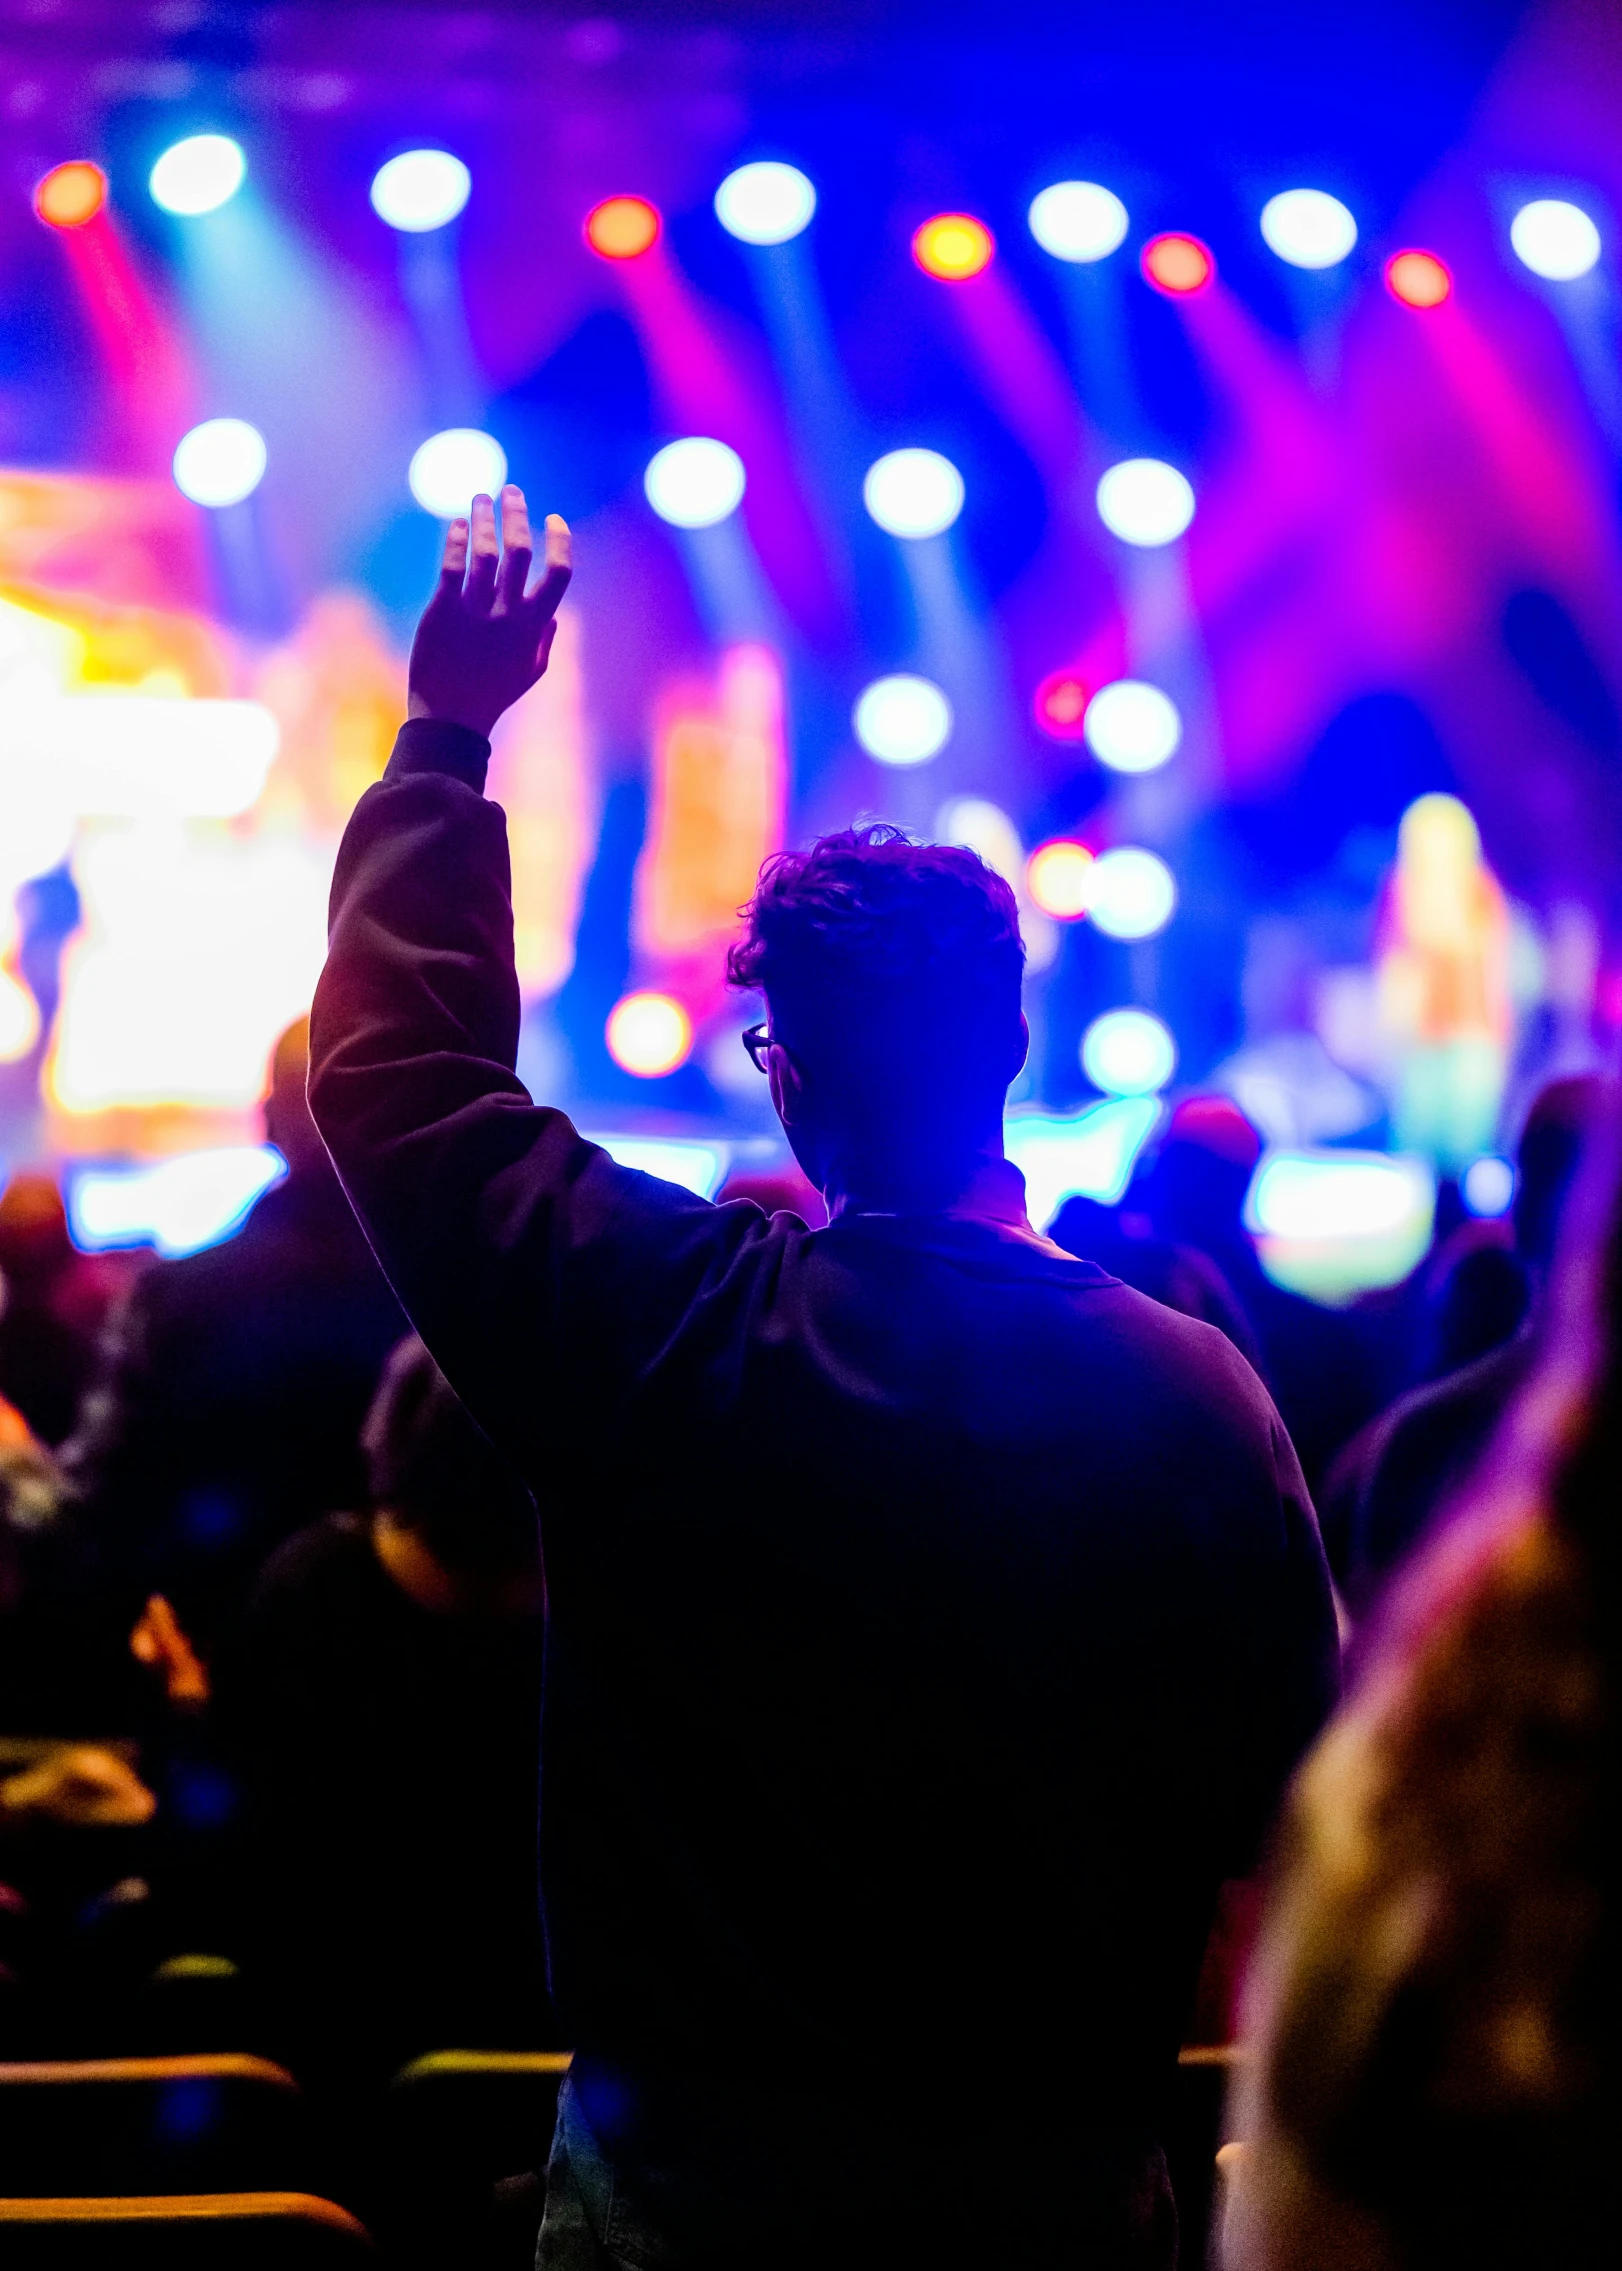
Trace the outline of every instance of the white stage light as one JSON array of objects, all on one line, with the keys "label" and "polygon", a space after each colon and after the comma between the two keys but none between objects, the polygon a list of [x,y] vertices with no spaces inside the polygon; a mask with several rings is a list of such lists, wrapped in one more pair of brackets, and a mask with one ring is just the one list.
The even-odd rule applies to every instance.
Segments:
[{"label": "white stage light", "polygon": [[1507,1213],[1513,1201],[1516,1187],[1516,1172],[1511,1162],[1500,1156],[1487,1154],[1472,1161],[1461,1179],[1461,1192],[1466,1209],[1477,1218],[1498,1218]]},{"label": "white stage light", "polygon": [[1524,265],[1546,280],[1569,281],[1586,274],[1598,261],[1602,247],[1599,231],[1590,216],[1572,202],[1556,199],[1538,199],[1523,206],[1514,217],[1510,231],[1512,247]]},{"label": "white stage light", "polygon": [[692,1023],[684,1006],[672,997],[656,991],[636,991],[621,998],[609,1015],[604,1032],[610,1055],[625,1070],[638,1078],[662,1078],[680,1067],[690,1053],[693,1037]]},{"label": "white stage light", "polygon": [[1112,191],[1095,182],[1068,180],[1053,184],[1035,196],[1028,210],[1028,224],[1037,243],[1052,256],[1073,263],[1090,263],[1105,258],[1123,242],[1130,222],[1126,207]]},{"label": "white stage light", "polygon": [[1150,850],[1121,846],[1101,854],[1092,864],[1087,891],[1087,912],[1096,927],[1107,935],[1124,941],[1152,937],[1165,928],[1175,908],[1177,895],[1174,877],[1166,863]]},{"label": "white stage light", "polygon": [[915,765],[934,757],[950,738],[953,711],[944,692],[930,680],[911,674],[892,674],[873,682],[860,694],[853,712],[853,726],[861,746],[881,763],[897,766]]},{"label": "white stage light", "polygon": [[1129,1097],[1146,1097],[1156,1093],[1168,1083],[1176,1066],[1176,1051],[1172,1036],[1159,1019],[1140,1009],[1124,1008],[1104,1013],[1089,1025],[1082,1039],[1081,1061],[1088,1078],[1107,1094]]},{"label": "white stage light", "polygon": [[1033,1224],[1046,1227],[1067,1197],[1083,1195],[1110,1206],[1118,1202],[1127,1188],[1136,1159],[1160,1117],[1162,1107],[1155,1097],[1119,1097],[1098,1103],[1071,1117],[1016,1110],[1004,1125],[1004,1154],[1025,1178],[1027,1214]]},{"label": "white stage light", "polygon": [[175,450],[172,471],[178,489],[194,503],[217,509],[241,502],[256,489],[266,469],[267,453],[264,439],[252,425],[240,419],[224,417],[207,420],[187,432]]},{"label": "white stage light", "polygon": [[1354,216],[1346,205],[1327,192],[1308,188],[1281,191],[1267,202],[1259,219],[1264,240],[1277,256],[1296,267],[1311,270],[1327,269],[1344,260],[1356,244],[1358,232]]},{"label": "white stage light", "polygon": [[[589,1132],[585,1139],[601,1146],[619,1165],[646,1173],[685,1189],[702,1198],[712,1198],[723,1181],[731,1154],[730,1145],[675,1139],[644,1138]],[[733,1047],[748,1072],[748,1063],[737,1046],[735,1035],[730,1035]]]},{"label": "white stage light", "polygon": [[1120,679],[1100,688],[1086,707],[1083,729],[1085,741],[1100,762],[1113,770],[1126,773],[1148,772],[1169,761],[1180,745],[1182,726],[1176,706],[1159,688],[1140,680]]},{"label": "white stage light", "polygon": [[505,481],[508,468],[504,451],[493,437],[475,428],[452,428],[437,433],[420,445],[409,462],[408,481],[413,497],[423,509],[444,522],[468,516],[475,494],[496,496]]},{"label": "white stage light", "polygon": [[958,519],[966,496],[963,479],[957,468],[944,456],[926,448],[904,448],[887,453],[870,467],[863,484],[863,500],[872,519],[888,533],[901,538],[918,539],[940,535]]},{"label": "white stage light", "polygon": [[245,178],[246,162],[240,146],[229,137],[210,133],[188,137],[168,148],[155,162],[149,177],[149,193],[160,208],[180,216],[193,217],[216,210],[234,196]]},{"label": "white stage light", "polygon": [[738,508],[746,489],[746,471],[740,456],[724,442],[706,437],[688,437],[669,443],[654,455],[644,473],[645,496],[657,515],[671,525],[687,529],[707,528],[725,520]]},{"label": "white stage light", "polygon": [[1139,547],[1160,547],[1183,535],[1195,515],[1195,495],[1186,477],[1172,465],[1150,457],[1125,460],[1106,471],[1099,481],[1096,494],[1097,509],[1105,526],[1120,539]]},{"label": "white stage light", "polygon": [[808,177],[795,166],[775,161],[759,161],[739,167],[725,177],[715,194],[714,206],[718,219],[729,234],[747,243],[764,246],[785,243],[800,234],[810,222],[816,208],[816,189]]},{"label": "white stage light", "polygon": [[240,1227],[260,1195],[286,1171],[282,1156],[269,1145],[221,1147],[180,1154],[151,1166],[117,1170],[82,1169],[70,1178],[66,1207],[75,1243],[82,1249],[95,1250],[151,1245],[166,1258],[193,1253],[224,1240]]},{"label": "white stage light", "polygon": [[471,190],[471,177],[467,166],[453,154],[433,147],[407,151],[387,161],[373,177],[369,199],[379,217],[398,232],[425,233],[443,227],[463,211]]}]

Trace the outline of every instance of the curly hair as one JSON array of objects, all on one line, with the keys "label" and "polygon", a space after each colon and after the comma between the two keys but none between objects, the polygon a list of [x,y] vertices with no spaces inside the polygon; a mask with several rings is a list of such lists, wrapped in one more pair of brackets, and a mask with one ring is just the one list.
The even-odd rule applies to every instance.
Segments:
[{"label": "curly hair", "polygon": [[728,955],[730,983],[765,993],[776,1034],[827,1077],[844,1073],[848,1087],[870,1091],[904,1031],[908,1081],[920,1088],[1006,1088],[1005,1038],[1019,1016],[1024,950],[1013,891],[976,853],[963,847],[920,843],[895,826],[876,824],[825,835],[803,852],[782,852],[763,866],[755,897],[743,914],[748,930]]}]

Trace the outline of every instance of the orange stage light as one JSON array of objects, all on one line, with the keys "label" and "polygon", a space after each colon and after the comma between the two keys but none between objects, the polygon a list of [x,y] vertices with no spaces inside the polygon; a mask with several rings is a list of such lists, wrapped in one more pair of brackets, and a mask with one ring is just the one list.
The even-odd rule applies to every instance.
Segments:
[{"label": "orange stage light", "polygon": [[1088,692],[1085,682],[1072,670],[1062,669],[1047,676],[1036,689],[1033,706],[1037,725],[1051,737],[1064,742],[1082,739]]},{"label": "orange stage light", "polygon": [[61,163],[45,174],[35,187],[33,203],[37,216],[48,225],[61,230],[77,229],[92,220],[105,204],[108,185],[103,171],[92,162],[80,160]]},{"label": "orange stage light", "polygon": [[658,238],[662,225],[660,213],[650,202],[637,196],[619,195],[603,201],[593,207],[583,224],[587,244],[603,259],[617,261],[634,259],[647,251]]},{"label": "orange stage light", "polygon": [[1414,309],[1428,309],[1439,305],[1451,296],[1453,285],[1452,273],[1437,256],[1424,250],[1410,249],[1395,254],[1386,264],[1385,279],[1389,292],[1401,303]]},{"label": "orange stage light", "polygon": [[1087,913],[1092,886],[1093,855],[1083,844],[1067,839],[1056,839],[1041,846],[1030,856],[1025,879],[1031,901],[1041,912],[1059,921],[1073,921]]},{"label": "orange stage light", "polygon": [[1169,233],[1155,237],[1144,247],[1141,257],[1141,272],[1152,286],[1166,295],[1177,297],[1191,296],[1205,290],[1212,282],[1216,273],[1214,257],[1207,246],[1191,234]]},{"label": "orange stage light", "polygon": [[964,280],[983,271],[991,261],[995,249],[993,236],[983,223],[967,214],[940,214],[922,223],[912,238],[912,254],[918,266],[933,277],[950,281]]}]

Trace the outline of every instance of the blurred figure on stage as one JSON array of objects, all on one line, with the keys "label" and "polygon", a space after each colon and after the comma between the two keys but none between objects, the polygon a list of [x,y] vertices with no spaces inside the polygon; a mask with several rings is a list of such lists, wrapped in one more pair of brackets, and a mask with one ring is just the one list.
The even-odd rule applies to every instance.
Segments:
[{"label": "blurred figure on stage", "polygon": [[61,1458],[93,1539],[136,1616],[153,1595],[164,1604],[146,1618],[164,1640],[171,1622],[205,1661],[219,1630],[239,1608],[265,1555],[314,1516],[360,1501],[364,1486],[359,1433],[386,1357],[407,1328],[355,1219],[307,1111],[308,1027],[302,1019],[275,1046],[265,1113],[266,1136],[287,1161],[287,1175],[262,1196],[237,1236],[209,1250],[148,1268],[108,1327],[101,1368]]}]

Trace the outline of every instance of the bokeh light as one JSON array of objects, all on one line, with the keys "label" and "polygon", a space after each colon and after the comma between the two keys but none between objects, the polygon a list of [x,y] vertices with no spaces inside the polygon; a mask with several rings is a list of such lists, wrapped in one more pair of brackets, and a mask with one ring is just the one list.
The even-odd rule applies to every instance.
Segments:
[{"label": "bokeh light", "polygon": [[693,1036],[691,1021],[683,1005],[672,997],[656,991],[637,991],[620,998],[606,1021],[605,1036],[610,1055],[622,1069],[640,1078],[660,1078],[678,1069],[690,1053]]},{"label": "bokeh light", "polygon": [[1174,541],[1186,531],[1195,514],[1195,496],[1191,484],[1178,469],[1156,458],[1134,458],[1110,467],[1098,481],[1096,495],[1097,511],[1106,528],[1123,541],[1139,547],[1158,547]]},{"label": "bokeh light", "polygon": [[717,525],[735,511],[745,494],[746,474],[742,459],[726,443],[707,437],[686,437],[663,446],[650,461],[644,473],[644,492],[655,513],[669,524],[688,530]]},{"label": "bokeh light", "polygon": [[1176,884],[1169,866],[1153,852],[1136,847],[1119,847],[1105,852],[1093,862],[1087,910],[1096,927],[1106,935],[1123,940],[1137,940],[1157,935],[1167,925],[1176,906]]},{"label": "bokeh light", "polygon": [[1088,691],[1085,683],[1074,670],[1062,669],[1048,675],[1037,687],[1033,701],[1033,713],[1040,728],[1052,738],[1062,741],[1077,741],[1083,738]]},{"label": "bokeh light", "polygon": [[1442,304],[1452,293],[1452,276],[1445,263],[1429,251],[1410,249],[1394,254],[1385,265],[1385,280],[1388,290],[1401,303],[1415,309],[1426,310]]},{"label": "bokeh light", "polygon": [[373,177],[369,200],[382,221],[403,233],[427,233],[446,225],[464,210],[471,190],[471,174],[461,159],[439,148],[422,148],[401,153],[385,163]]},{"label": "bokeh light", "polygon": [[920,539],[941,534],[957,520],[965,500],[965,484],[957,468],[940,453],[924,448],[904,448],[887,453],[870,467],[863,484],[863,500],[872,519],[888,533],[901,538]]},{"label": "bokeh light", "polygon": [[1074,921],[1087,914],[1094,858],[1086,846],[1070,839],[1054,839],[1035,849],[1028,862],[1026,879],[1028,893],[1035,907],[1058,921]]},{"label": "bokeh light", "polygon": [[184,496],[197,504],[218,509],[241,502],[257,488],[268,463],[266,445],[258,430],[246,421],[228,416],[204,421],[184,435],[173,455],[173,478]]},{"label": "bokeh light", "polygon": [[1461,1179],[1461,1194],[1466,1208],[1475,1217],[1488,1219],[1501,1217],[1509,1210],[1514,1198],[1516,1186],[1515,1169],[1509,1160],[1497,1155],[1488,1154],[1477,1158],[1468,1165]]},{"label": "bokeh light", "polygon": [[1050,185],[1033,199],[1028,211],[1028,222],[1035,241],[1052,256],[1071,263],[1092,263],[1107,257],[1123,242],[1129,225],[1129,213],[1119,197],[1102,185],[1088,181],[1068,180]]},{"label": "bokeh light", "polygon": [[915,674],[897,673],[873,681],[860,695],[853,709],[853,727],[861,747],[880,762],[894,766],[908,766],[931,760],[949,740],[953,721],[951,705],[943,691],[931,681]]},{"label": "bokeh light", "polygon": [[1199,239],[1185,233],[1166,233],[1151,239],[1141,254],[1141,269],[1145,278],[1156,290],[1173,297],[1193,296],[1208,288],[1215,276],[1215,260],[1208,247]]},{"label": "bokeh light", "polygon": [[934,216],[919,226],[911,241],[914,260],[924,272],[940,280],[961,281],[982,272],[991,261],[995,247],[991,233],[982,222],[967,214],[951,213]]},{"label": "bokeh light", "polygon": [[229,137],[210,133],[190,136],[169,147],[156,161],[149,177],[149,192],[159,208],[179,216],[192,217],[214,211],[229,201],[241,187],[246,173],[246,161],[241,147]]},{"label": "bokeh light", "polygon": [[1308,188],[1283,191],[1268,200],[1260,216],[1261,234],[1271,250],[1287,263],[1306,270],[1322,270],[1341,263],[1355,247],[1358,232],[1355,218],[1344,202],[1324,191]]},{"label": "bokeh light", "polygon": [[1176,1046],[1170,1033],[1160,1020],[1142,1009],[1122,1008],[1103,1013],[1088,1026],[1081,1042],[1081,1063],[1090,1081],[1107,1095],[1146,1096],[1157,1093],[1169,1082],[1176,1067]]},{"label": "bokeh light", "polygon": [[496,496],[506,479],[508,467],[504,450],[492,436],[474,428],[453,428],[440,431],[421,444],[410,461],[407,478],[413,496],[422,509],[444,522],[468,516],[475,494]]},{"label": "bokeh light", "polygon": [[1083,736],[1095,756],[1108,768],[1125,773],[1148,772],[1169,761],[1181,743],[1181,719],[1174,702],[1160,689],[1142,680],[1120,679],[1101,688],[1086,707]]},{"label": "bokeh light", "polygon": [[34,190],[34,210],[40,219],[56,229],[70,230],[85,226],[105,205],[108,183],[101,169],[90,161],[75,160],[56,165],[40,179]]},{"label": "bokeh light", "polygon": [[637,196],[619,195],[600,202],[589,211],[584,224],[585,241],[593,251],[606,260],[630,260],[647,252],[659,237],[662,224],[658,209],[648,201]]},{"label": "bokeh light", "polygon": [[726,176],[715,193],[714,208],[722,227],[737,240],[768,247],[789,241],[806,229],[816,209],[816,189],[808,177],[793,165],[776,161],[758,161],[739,167]]},{"label": "bokeh light", "polygon": [[1511,245],[1524,265],[1545,280],[1570,281],[1591,271],[1603,250],[1599,230],[1589,215],[1574,203],[1558,199],[1539,199],[1526,204],[1516,213],[1510,229]]}]

